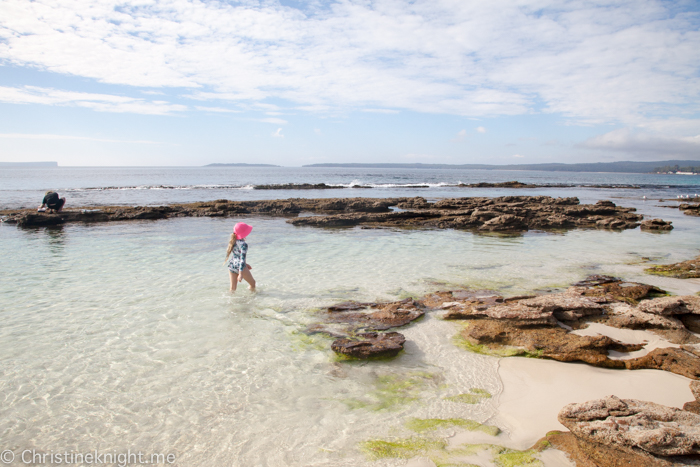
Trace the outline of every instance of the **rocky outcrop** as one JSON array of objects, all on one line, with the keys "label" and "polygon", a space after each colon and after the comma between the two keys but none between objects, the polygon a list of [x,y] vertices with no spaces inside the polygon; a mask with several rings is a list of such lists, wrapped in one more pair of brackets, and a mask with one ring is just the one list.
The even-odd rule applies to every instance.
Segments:
[{"label": "rocky outcrop", "polygon": [[700,216],[700,203],[697,202],[692,204],[688,203],[683,203],[679,205],[679,208],[684,214],[694,216]]},{"label": "rocky outcrop", "polygon": [[700,315],[700,297],[696,296],[670,296],[668,297],[661,297],[645,301],[639,304],[637,308],[641,311],[647,313],[667,316],[672,315],[693,314]]},{"label": "rocky outcrop", "polygon": [[[312,199],[297,198],[284,200],[236,201],[221,199],[216,201],[160,206],[91,206],[87,208],[68,208],[58,213],[41,213],[31,210],[10,210],[0,211],[3,221],[24,227],[57,225],[76,222],[102,222],[136,220],[152,220],[179,217],[238,217],[252,215],[292,217],[288,222],[300,226],[331,227],[346,227],[351,226],[411,228],[415,227],[469,229],[481,232],[523,232],[529,230],[555,230],[579,228],[594,228],[619,230],[636,228],[643,219],[633,208],[620,207],[609,201],[600,201],[593,205],[580,205],[578,198],[554,198],[547,196],[504,196],[495,198],[478,197],[445,199],[432,203],[421,197],[407,198],[346,198]],[[290,188],[285,185],[257,186],[260,189]],[[296,189],[318,189],[316,185],[303,185],[294,185]],[[321,215],[298,217],[303,212]],[[333,187],[325,185],[324,189]]]},{"label": "rocky outcrop", "polygon": [[485,291],[467,293],[463,291],[441,292],[428,295],[420,301],[425,307],[442,310],[442,319],[465,320],[465,326],[461,333],[465,346],[474,351],[499,356],[523,356],[545,358],[566,362],[581,362],[600,367],[626,369],[662,369],[694,379],[700,379],[700,356],[693,346],[684,345],[679,348],[657,348],[642,356],[623,359],[609,357],[611,352],[629,353],[643,348],[645,344],[627,344],[605,336],[582,336],[570,331],[585,327],[591,322],[599,322],[613,327],[651,330],[677,344],[696,344],[700,339],[685,328],[682,319],[694,315],[700,307],[700,297],[690,296],[675,297],[659,296],[666,293],[662,290],[645,284],[627,282],[613,277],[596,275],[573,285],[565,291],[532,297],[515,297],[507,298]]},{"label": "rocky outcrop", "polygon": [[[483,182],[468,184],[462,184],[456,185],[460,187],[479,188],[534,188],[546,186],[546,185],[529,184],[517,181],[509,181],[507,182],[501,182],[497,183]],[[563,187],[568,185],[558,185],[559,187]]]},{"label": "rocky outcrop", "polygon": [[688,278],[700,278],[700,256],[694,259],[678,263],[667,265],[658,265],[645,269],[645,272],[652,274],[685,279]]},{"label": "rocky outcrop", "polygon": [[[357,304],[357,307],[353,307],[353,304],[343,304],[330,307],[322,320],[327,323],[342,323],[351,325],[353,329],[382,330],[403,326],[423,316],[424,312],[420,304],[413,300],[408,299],[396,302],[378,304],[374,303],[370,304]],[[364,310],[362,310],[363,305],[367,305]]]},{"label": "rocky outcrop", "polygon": [[337,338],[331,345],[332,350],[340,354],[355,358],[363,359],[375,357],[391,357],[396,355],[403,347],[405,340],[404,336],[396,332],[383,333],[366,331],[380,331],[403,326],[423,316],[426,308],[420,303],[411,299],[406,299],[400,301],[385,303],[376,303],[346,302],[329,307],[319,314],[320,321],[308,326],[305,332],[308,334],[321,333]]},{"label": "rocky outcrop", "polygon": [[101,222],[139,220],[150,220],[181,217],[238,217],[246,215],[261,215],[290,217],[305,212],[324,214],[353,213],[375,213],[390,212],[389,207],[406,200],[406,198],[386,198],[382,199],[364,198],[345,198],[311,199],[295,198],[284,200],[241,201],[231,201],[223,199],[214,201],[162,206],[131,207],[127,206],[92,206],[88,208],[69,208],[57,213],[43,213],[32,210],[13,210],[0,212],[4,217],[4,222],[16,224],[23,227],[55,225],[78,222]]},{"label": "rocky outcrop", "polygon": [[576,404],[569,404],[560,411],[558,419],[574,436],[580,452],[597,466],[662,466],[683,465],[700,455],[700,415],[650,402],[608,396],[602,399]]},{"label": "rocky outcrop", "polygon": [[339,354],[360,359],[395,357],[402,350],[405,342],[405,337],[398,332],[380,333],[360,333],[353,337],[341,338],[334,341],[331,346],[332,350]]},{"label": "rocky outcrop", "polygon": [[669,231],[673,229],[672,222],[668,221],[668,222],[658,218],[656,219],[646,220],[642,221],[640,226],[641,230],[658,231]]},{"label": "rocky outcrop", "polygon": [[578,198],[553,198],[546,196],[505,196],[496,198],[453,198],[430,203],[421,198],[403,201],[396,206],[404,211],[372,214],[344,214],[290,219],[289,222],[295,225],[330,227],[361,225],[372,227],[388,226],[393,227],[421,227],[471,229],[490,232],[518,232],[535,229],[540,230],[583,228],[627,229],[637,227],[642,219],[641,215],[635,214],[633,208],[622,208],[609,201],[600,201],[594,205],[580,205]]}]

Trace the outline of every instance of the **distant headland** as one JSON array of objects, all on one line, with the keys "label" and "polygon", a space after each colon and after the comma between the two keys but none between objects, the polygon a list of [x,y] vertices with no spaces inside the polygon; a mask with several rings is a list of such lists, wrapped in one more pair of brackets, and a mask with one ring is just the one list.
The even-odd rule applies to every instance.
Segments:
[{"label": "distant headland", "polygon": [[280,167],[279,165],[265,164],[259,164],[237,163],[213,163],[203,166],[206,167]]},{"label": "distant headland", "polygon": [[58,162],[0,162],[0,168],[16,167],[35,168],[43,168],[58,167]]},{"label": "distant headland", "polygon": [[700,161],[684,160],[671,160],[667,161],[657,161],[645,162],[623,161],[604,163],[575,163],[571,164],[559,163],[521,164],[500,165],[478,164],[434,164],[412,163],[326,163],[305,165],[302,167],[351,168],[392,168],[415,169],[463,169],[486,170],[524,170],[578,172],[606,172],[629,173],[669,173],[661,169],[669,167],[691,167],[700,165]]}]

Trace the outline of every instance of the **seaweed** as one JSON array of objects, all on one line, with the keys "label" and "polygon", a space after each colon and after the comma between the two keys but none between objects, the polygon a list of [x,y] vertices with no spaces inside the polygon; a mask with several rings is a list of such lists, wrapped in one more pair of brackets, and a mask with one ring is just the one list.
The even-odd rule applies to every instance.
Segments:
[{"label": "seaweed", "polygon": [[494,349],[482,344],[475,344],[466,339],[459,333],[452,337],[453,344],[462,349],[472,352],[484,355],[496,357],[512,357],[516,356],[530,358],[543,358],[544,350],[527,351],[529,350],[516,347],[508,346],[503,346]]},{"label": "seaweed", "polygon": [[386,440],[371,440],[360,442],[359,447],[370,459],[375,460],[385,458],[410,458],[422,453],[425,453],[432,450],[442,450],[447,446],[447,442],[443,440],[427,438],[404,438],[406,439]]},{"label": "seaweed", "polygon": [[463,428],[469,431],[481,431],[496,437],[500,433],[500,429],[494,426],[485,425],[470,419],[462,419],[458,418],[446,419],[425,419],[413,418],[406,422],[406,427],[409,429],[418,433],[449,427],[458,427]]},{"label": "seaweed", "polygon": [[426,385],[437,379],[437,375],[425,372],[413,372],[406,375],[388,374],[379,376],[375,382],[375,390],[368,392],[368,398],[362,399],[353,398],[342,400],[350,409],[366,409],[375,411],[396,409],[401,405],[419,400],[420,393]]},{"label": "seaweed", "polygon": [[493,397],[488,391],[480,388],[471,388],[469,393],[465,393],[457,395],[444,398],[445,400],[464,403],[469,404],[476,404],[484,400]]},{"label": "seaweed", "polygon": [[330,349],[330,342],[332,342],[332,338],[319,333],[310,335],[299,331],[292,331],[288,333],[292,342],[292,349],[295,351],[299,351],[314,350],[326,352]]},{"label": "seaweed", "polygon": [[495,464],[500,467],[539,467],[544,465],[541,460],[536,458],[537,451],[533,450],[520,451],[506,448],[502,448],[504,449],[497,453],[494,459]]}]

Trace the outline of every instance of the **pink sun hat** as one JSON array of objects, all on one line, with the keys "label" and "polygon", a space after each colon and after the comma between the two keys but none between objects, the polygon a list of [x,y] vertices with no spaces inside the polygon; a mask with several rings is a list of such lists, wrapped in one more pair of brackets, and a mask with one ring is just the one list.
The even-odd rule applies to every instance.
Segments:
[{"label": "pink sun hat", "polygon": [[236,235],[237,239],[243,239],[248,236],[251,232],[253,228],[253,227],[247,224],[243,223],[238,223],[234,226],[233,231]]}]

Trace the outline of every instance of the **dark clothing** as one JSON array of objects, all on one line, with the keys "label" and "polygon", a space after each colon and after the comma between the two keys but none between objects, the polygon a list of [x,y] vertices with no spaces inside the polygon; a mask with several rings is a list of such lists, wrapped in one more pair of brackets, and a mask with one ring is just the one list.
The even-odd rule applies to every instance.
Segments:
[{"label": "dark clothing", "polygon": [[48,192],[43,199],[42,204],[47,206],[49,209],[56,210],[60,210],[65,203],[65,198],[59,198],[58,194],[54,192]]}]

